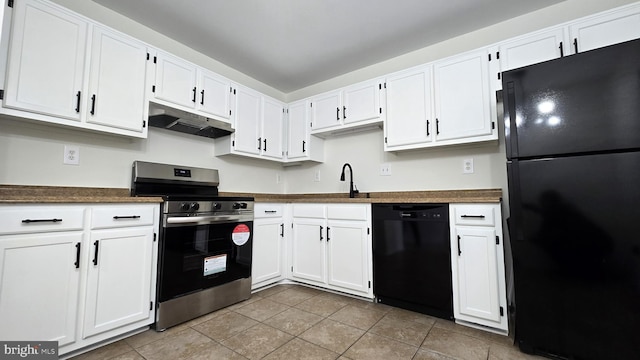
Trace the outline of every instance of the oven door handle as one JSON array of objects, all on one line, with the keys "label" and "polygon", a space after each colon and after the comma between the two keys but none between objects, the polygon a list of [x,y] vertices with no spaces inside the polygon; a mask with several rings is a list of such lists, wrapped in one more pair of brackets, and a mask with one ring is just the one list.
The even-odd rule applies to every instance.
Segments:
[{"label": "oven door handle", "polygon": [[251,221],[252,217],[234,215],[230,216],[222,216],[219,215],[215,216],[200,216],[178,217],[169,217],[165,220],[167,225],[179,225],[200,224],[204,224],[227,223],[232,222]]}]

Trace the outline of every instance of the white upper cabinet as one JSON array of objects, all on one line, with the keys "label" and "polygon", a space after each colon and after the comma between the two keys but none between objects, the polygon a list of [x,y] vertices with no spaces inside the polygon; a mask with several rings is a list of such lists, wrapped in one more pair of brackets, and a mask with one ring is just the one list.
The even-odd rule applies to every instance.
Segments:
[{"label": "white upper cabinet", "polygon": [[73,120],[80,121],[83,96],[83,80],[88,26],[87,22],[71,13],[42,2],[26,0],[15,2],[13,21],[12,38],[9,54],[4,106]]},{"label": "white upper cabinet", "polygon": [[495,133],[493,137],[497,140],[497,131],[495,131],[495,125],[490,116],[490,103],[488,75],[488,52],[484,50],[479,50],[434,63],[434,67],[436,134],[436,141],[459,139],[467,138],[472,139],[481,136],[490,136]]},{"label": "white upper cabinet", "polygon": [[322,162],[324,157],[324,140],[315,136],[310,136],[310,116],[311,108],[309,100],[303,100],[292,103],[290,103],[287,110],[287,116],[286,127],[287,131],[286,140],[286,162],[292,162],[308,160]]},{"label": "white upper cabinet", "polygon": [[618,9],[597,15],[591,16],[575,22],[569,26],[571,41],[571,52],[574,53],[586,51],[618,43],[640,38],[640,6],[634,5]]},{"label": "white upper cabinet", "polygon": [[385,112],[383,108],[384,98],[383,79],[376,79],[349,86],[342,89],[321,94],[311,98],[311,111],[312,135],[327,136],[357,129],[366,128],[380,123],[384,118]]},{"label": "white upper cabinet", "polygon": [[262,147],[261,139],[259,140],[261,128],[261,107],[262,103],[261,94],[251,89],[239,86],[235,86],[235,127],[236,131],[231,135],[235,143],[233,146],[236,151],[242,152],[250,154],[259,155]]},{"label": "white upper cabinet", "polygon": [[229,80],[209,71],[202,69],[198,69],[198,78],[200,84],[198,88],[197,108],[201,111],[218,119],[229,121],[231,116],[230,99],[232,92],[231,84]]},{"label": "white upper cabinet", "polygon": [[63,125],[136,137],[146,137],[147,107],[145,101],[145,90],[147,66],[147,46],[124,35],[90,22],[86,19],[54,4],[37,0],[26,0],[15,3],[13,23],[8,59],[5,94],[2,113]]},{"label": "white upper cabinet", "polygon": [[107,29],[95,26],[93,30],[93,36],[89,77],[89,87],[86,99],[87,122],[139,132],[143,132],[143,123],[146,119],[148,110],[145,100],[145,91],[147,59],[147,48],[143,44],[132,41]]},{"label": "white upper cabinet", "polygon": [[[556,27],[506,41],[500,44],[495,55],[497,60],[499,60],[499,72],[501,72],[526,66],[562,57],[568,54],[568,45],[566,39],[566,30],[562,27]],[[496,81],[496,90],[502,89],[501,76],[491,73],[492,81]]]},{"label": "white upper cabinet", "polygon": [[263,156],[280,160],[283,158],[284,115],[284,111],[285,107],[284,103],[262,96],[262,108],[261,135],[259,139],[262,143],[261,147],[259,147]]},{"label": "white upper cabinet", "polygon": [[386,98],[387,116],[384,127],[385,135],[385,150],[393,150],[399,147],[426,143],[432,141],[432,132],[431,127],[434,121],[433,112],[433,98],[432,65],[427,65],[391,75],[386,80]]},{"label": "white upper cabinet", "polygon": [[197,70],[196,66],[186,61],[166,53],[158,51],[157,58],[155,81],[155,87],[154,94],[156,99],[164,100],[174,104],[183,106],[189,108],[195,108],[197,94],[196,81]]}]

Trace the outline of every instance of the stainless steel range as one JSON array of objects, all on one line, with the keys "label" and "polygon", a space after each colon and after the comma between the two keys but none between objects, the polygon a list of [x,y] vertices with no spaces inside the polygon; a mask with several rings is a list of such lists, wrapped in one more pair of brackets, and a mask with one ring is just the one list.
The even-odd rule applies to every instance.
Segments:
[{"label": "stainless steel range", "polygon": [[218,197],[219,174],[217,170],[137,161],[133,165],[131,189],[131,196],[161,196],[165,200],[161,208],[156,317],[155,330],[162,330],[248,298],[251,294],[251,273],[254,207],[254,199],[250,197]]}]

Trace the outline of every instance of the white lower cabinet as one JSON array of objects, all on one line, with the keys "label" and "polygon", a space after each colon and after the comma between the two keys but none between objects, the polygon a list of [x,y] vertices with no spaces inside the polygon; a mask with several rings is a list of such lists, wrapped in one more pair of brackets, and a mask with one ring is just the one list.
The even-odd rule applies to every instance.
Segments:
[{"label": "white lower cabinet", "polygon": [[506,334],[508,330],[505,275],[501,215],[500,204],[452,204],[450,205],[453,298],[454,302],[454,317],[457,322],[469,325],[478,325]]},{"label": "white lower cabinet", "polygon": [[9,340],[58,341],[60,355],[68,353],[150,325],[154,318],[155,285],[157,256],[157,244],[155,237],[159,207],[157,204],[131,205],[0,205],[0,218],[7,220],[0,233],[0,339]]},{"label": "white lower cabinet", "polygon": [[254,223],[252,267],[252,289],[256,289],[268,285],[275,283],[284,279],[285,273],[283,270],[285,266],[286,254],[285,219],[286,204],[277,204],[257,203],[254,208],[255,218]]},{"label": "white lower cabinet", "polygon": [[293,204],[292,209],[293,231],[291,245],[291,278],[294,280],[356,295],[373,298],[371,279],[372,275],[372,256],[370,228],[371,224],[371,213],[370,204]]}]

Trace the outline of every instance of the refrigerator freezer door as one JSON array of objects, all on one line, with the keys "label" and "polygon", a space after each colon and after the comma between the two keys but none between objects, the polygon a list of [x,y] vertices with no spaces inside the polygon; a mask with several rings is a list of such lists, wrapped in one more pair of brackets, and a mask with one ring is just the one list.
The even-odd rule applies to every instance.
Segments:
[{"label": "refrigerator freezer door", "polygon": [[507,142],[507,158],[536,158],[548,156],[640,148],[640,60],[640,39],[505,72],[503,76],[504,105]]},{"label": "refrigerator freezer door", "polygon": [[638,336],[640,325],[640,239],[638,221],[640,198],[640,152],[621,153],[536,160],[515,160],[508,163],[511,218],[511,243],[513,252],[516,308],[515,337],[524,352],[536,351],[565,357],[585,359],[640,359],[640,343]]}]

